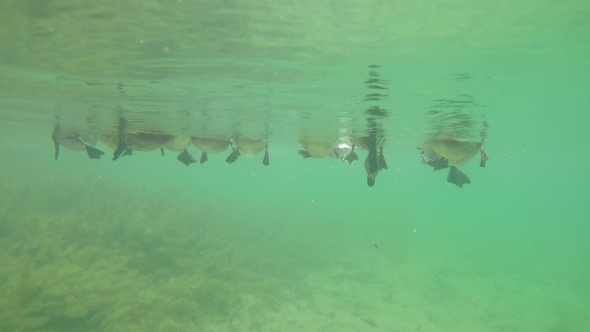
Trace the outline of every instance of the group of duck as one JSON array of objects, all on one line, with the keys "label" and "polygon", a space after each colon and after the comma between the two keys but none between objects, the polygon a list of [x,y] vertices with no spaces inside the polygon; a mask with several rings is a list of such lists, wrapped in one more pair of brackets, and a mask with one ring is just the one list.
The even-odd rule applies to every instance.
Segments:
[{"label": "group of duck", "polygon": [[[176,158],[187,166],[198,161],[202,164],[208,160],[208,155],[224,151],[231,146],[232,153],[226,158],[226,162],[231,163],[235,162],[241,154],[254,155],[264,151],[263,165],[269,166],[268,145],[266,139],[255,139],[248,137],[225,138],[221,137],[195,137],[145,131],[131,131],[121,130],[113,132],[101,132],[97,134],[72,130],[63,130],[57,125],[52,134],[55,150],[55,160],[59,159],[60,145],[70,150],[81,151],[86,151],[90,159],[100,159],[104,152],[94,147],[99,141],[114,150],[112,160],[117,160],[121,157],[132,155],[134,151],[149,151],[160,150],[163,156],[165,150],[181,152]],[[190,154],[187,149],[192,144],[202,152],[199,160]]]},{"label": "group of duck", "polygon": [[[117,160],[122,157],[132,155],[134,151],[149,151],[160,150],[162,155],[168,150],[179,152],[177,159],[186,166],[196,162],[205,163],[208,159],[208,154],[219,153],[232,148],[225,161],[229,164],[234,163],[243,153],[252,156],[264,151],[262,162],[267,167],[270,163],[267,138],[254,138],[245,136],[227,137],[175,135],[157,132],[120,130],[111,132],[90,133],[85,131],[63,130],[57,125],[52,134],[55,150],[55,160],[59,158],[60,146],[77,151],[85,151],[90,159],[100,159],[105,153],[94,146],[100,141],[114,151],[112,159]],[[313,136],[300,138],[299,142],[303,148],[297,152],[305,158],[317,158],[332,157],[351,164],[359,159],[355,149],[360,148],[368,151],[364,164],[367,175],[367,185],[372,187],[380,171],[387,168],[387,163],[383,154],[383,148],[388,139],[374,135],[351,138],[348,143],[335,143],[330,140]],[[457,168],[465,164],[480,154],[480,167],[485,167],[488,156],[483,147],[483,139],[479,141],[457,139],[447,135],[434,135],[420,147],[421,162],[437,170],[448,169],[447,181],[461,187],[472,182],[468,176]],[[192,144],[202,152],[198,160],[187,149]]]},{"label": "group of duck", "polygon": [[[483,141],[463,140],[444,135],[435,135],[421,146],[416,148],[420,150],[421,162],[431,167],[436,171],[448,168],[447,181],[462,188],[464,184],[471,184],[471,179],[457,167],[465,164],[480,154],[480,167],[485,167],[486,163],[489,158],[484,149]],[[387,168],[387,163],[383,154],[383,146],[387,143],[387,139],[373,135],[368,136],[352,138],[349,144],[340,144],[335,148],[325,141],[318,141],[314,139],[300,139],[300,144],[305,148],[298,152],[305,158],[314,157],[319,158],[331,156],[350,163],[359,159],[355,151],[357,146],[368,151],[364,164],[367,175],[367,184],[371,187],[375,184],[375,180],[380,171]]]}]

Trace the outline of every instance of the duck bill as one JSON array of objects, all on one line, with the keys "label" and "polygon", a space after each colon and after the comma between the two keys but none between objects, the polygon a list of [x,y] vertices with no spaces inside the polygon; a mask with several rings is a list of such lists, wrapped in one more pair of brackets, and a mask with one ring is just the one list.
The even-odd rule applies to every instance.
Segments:
[{"label": "duck bill", "polygon": [[368,174],[367,179],[367,183],[369,187],[373,187],[374,186],[377,174],[377,173],[373,174]]}]

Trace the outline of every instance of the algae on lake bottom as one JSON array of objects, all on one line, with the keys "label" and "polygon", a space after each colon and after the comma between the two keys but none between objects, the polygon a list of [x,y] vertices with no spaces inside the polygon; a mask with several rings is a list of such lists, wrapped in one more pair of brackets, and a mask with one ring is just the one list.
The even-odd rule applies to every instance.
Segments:
[{"label": "algae on lake bottom", "polygon": [[285,278],[268,270],[274,263],[248,253],[247,246],[238,254],[227,249],[239,246],[241,234],[222,225],[205,207],[198,210],[179,208],[172,198],[155,200],[144,197],[128,187],[108,184],[100,179],[81,181],[56,174],[46,178],[31,172],[28,178],[13,178],[7,172],[0,175],[0,189],[3,193],[0,203],[0,322],[0,331],[181,331],[196,330],[206,324],[231,325],[233,317],[239,314],[244,298],[254,298],[263,309],[276,308],[287,292]]}]

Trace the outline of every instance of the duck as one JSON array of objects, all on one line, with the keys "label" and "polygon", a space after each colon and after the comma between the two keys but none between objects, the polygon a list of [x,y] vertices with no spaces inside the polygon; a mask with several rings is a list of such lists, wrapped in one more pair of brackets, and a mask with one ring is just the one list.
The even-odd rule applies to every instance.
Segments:
[{"label": "duck", "polygon": [[340,156],[337,149],[338,145],[335,141],[329,139],[318,137],[312,136],[307,137],[303,137],[299,139],[299,142],[303,148],[297,152],[305,158],[315,158],[334,157],[340,159]]},{"label": "duck", "polygon": [[233,141],[238,154],[236,157],[236,160],[240,152],[242,152],[249,156],[252,156],[259,153],[263,150],[265,151],[262,163],[266,166],[270,166],[269,165],[268,140],[260,138],[253,138],[245,136],[237,136]]},{"label": "duck", "polygon": [[489,158],[488,154],[484,150],[483,142],[479,141],[462,140],[446,137],[438,137],[430,140],[419,148],[421,151],[421,162],[430,166],[437,170],[449,168],[449,172],[447,177],[447,181],[456,185],[461,188],[466,184],[471,184],[471,181],[467,175],[458,169],[457,167],[465,164],[474,158],[480,153],[480,167],[485,167],[486,163]]},{"label": "duck", "polygon": [[192,142],[195,147],[199,149],[202,153],[199,161],[201,164],[205,163],[208,159],[208,154],[212,154],[221,152],[227,149],[232,144],[232,154],[227,158],[234,157],[237,159],[236,152],[232,143],[231,139],[220,137],[202,137],[198,136],[196,137],[191,137]]},{"label": "duck", "polygon": [[81,151],[85,150],[90,159],[100,159],[104,152],[94,147],[99,140],[95,134],[83,131],[71,130],[63,130],[60,125],[56,125],[51,136],[54,143],[54,158],[56,161],[59,157],[60,145],[70,150],[77,151]]},{"label": "duck", "polygon": [[167,149],[173,151],[181,151],[185,150],[189,147],[192,142],[192,140],[190,136],[181,135],[177,135],[164,147]]},{"label": "duck", "polygon": [[113,160],[117,160],[121,156],[131,155],[133,151],[151,151],[161,149],[165,147],[175,139],[175,135],[153,131],[146,131],[142,130],[136,131],[129,131],[120,129],[116,133],[112,132],[101,132],[98,136],[101,142],[114,150]]},{"label": "duck", "polygon": [[151,151],[160,149],[167,146],[174,140],[176,136],[171,134],[164,133],[151,131],[134,131],[132,132],[126,132],[125,136],[127,148],[136,151]]}]

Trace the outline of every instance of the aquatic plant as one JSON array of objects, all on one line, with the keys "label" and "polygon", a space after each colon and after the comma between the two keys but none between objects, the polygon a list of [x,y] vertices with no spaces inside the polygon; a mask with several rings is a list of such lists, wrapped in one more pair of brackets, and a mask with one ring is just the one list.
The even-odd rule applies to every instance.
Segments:
[{"label": "aquatic plant", "polygon": [[[291,270],[276,262],[280,257],[271,253],[266,256],[260,255],[260,249],[246,241],[251,236],[239,229],[230,227],[206,208],[180,208],[178,197],[164,197],[141,193],[133,187],[109,184],[100,179],[84,180],[56,172],[44,177],[31,173],[28,178],[16,178],[0,175],[0,189],[3,193],[0,203],[0,325],[0,331],[192,331],[212,322],[230,326],[243,316],[245,297],[261,310],[277,309],[283,301],[294,296],[294,291],[288,292],[288,283],[298,278],[295,265]],[[303,294],[301,281],[293,283]]]}]

